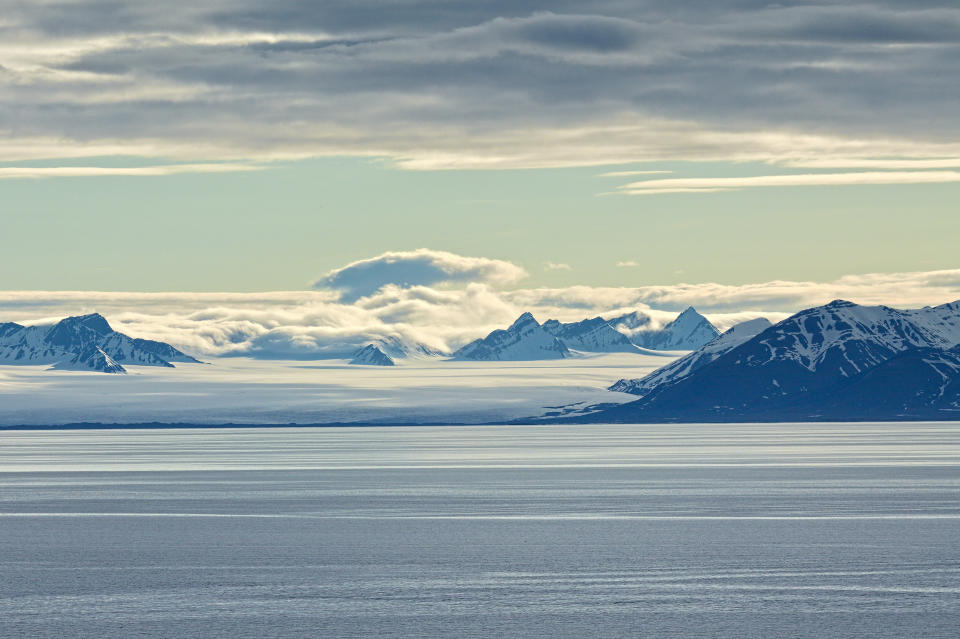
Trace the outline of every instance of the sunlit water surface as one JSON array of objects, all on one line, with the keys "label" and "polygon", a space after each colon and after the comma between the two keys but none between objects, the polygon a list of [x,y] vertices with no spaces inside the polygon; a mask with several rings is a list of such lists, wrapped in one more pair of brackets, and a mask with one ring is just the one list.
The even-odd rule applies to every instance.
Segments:
[{"label": "sunlit water surface", "polygon": [[779,637],[957,637],[960,624],[960,423],[904,424],[383,428],[193,430],[28,431],[0,433],[0,637]]}]

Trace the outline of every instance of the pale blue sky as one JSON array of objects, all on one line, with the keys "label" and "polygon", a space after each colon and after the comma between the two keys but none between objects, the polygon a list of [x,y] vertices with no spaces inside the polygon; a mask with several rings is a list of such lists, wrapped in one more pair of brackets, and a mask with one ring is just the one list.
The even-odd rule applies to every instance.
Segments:
[{"label": "pale blue sky", "polygon": [[[638,177],[599,177],[603,172],[628,169],[671,170],[673,177],[771,174],[770,166],[721,163],[664,163],[643,166],[481,171],[408,171],[368,159],[331,158],[275,164],[258,172],[137,177],[67,177],[0,181],[5,220],[1,243],[4,289],[164,290],[284,290],[301,288],[327,270],[387,251],[425,247],[513,261],[531,273],[524,286],[584,284],[622,286],[708,281],[738,283],[775,279],[826,280],[850,273],[914,271],[957,267],[959,184],[753,188],[740,191],[639,196],[601,195]],[[546,262],[569,264],[571,270],[547,270]],[[96,165],[112,166],[130,163],[101,159]],[[631,260],[638,267],[617,267]]]}]

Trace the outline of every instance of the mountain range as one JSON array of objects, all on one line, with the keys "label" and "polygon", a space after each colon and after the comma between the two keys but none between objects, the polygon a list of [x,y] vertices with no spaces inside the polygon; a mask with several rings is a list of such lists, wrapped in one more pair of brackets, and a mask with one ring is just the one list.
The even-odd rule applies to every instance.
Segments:
[{"label": "mountain range", "polygon": [[580,421],[605,422],[737,421],[953,419],[960,417],[960,302],[914,310],[900,310],[884,306],[862,306],[839,299],[827,305],[804,310],[779,323],[765,328],[760,322],[735,327],[702,348],[640,380],[620,380],[611,389],[640,395],[639,400],[594,412]]},{"label": "mountain range", "polygon": [[693,350],[713,340],[720,332],[691,306],[674,320],[661,328],[655,328],[652,318],[638,311],[609,320],[599,317],[566,323],[551,319],[541,324],[529,313],[524,313],[507,329],[498,330],[461,348],[452,355],[456,359],[479,360],[522,360],[559,359],[571,356],[573,352],[610,353],[634,353],[657,355],[664,350]]},{"label": "mountain range", "polygon": [[453,359],[491,361],[504,361],[562,359],[570,356],[570,352],[566,344],[548,331],[535,319],[531,313],[527,312],[521,315],[511,326],[504,330],[495,330],[486,337],[471,342],[453,353]]},{"label": "mountain range", "polygon": [[87,370],[109,373],[125,373],[124,364],[146,366],[174,367],[173,362],[200,363],[196,359],[163,342],[129,337],[112,329],[106,319],[102,315],[96,313],[87,315],[68,317],[51,326],[25,326],[10,322],[0,324],[0,364],[47,364],[56,369],[75,370]]}]

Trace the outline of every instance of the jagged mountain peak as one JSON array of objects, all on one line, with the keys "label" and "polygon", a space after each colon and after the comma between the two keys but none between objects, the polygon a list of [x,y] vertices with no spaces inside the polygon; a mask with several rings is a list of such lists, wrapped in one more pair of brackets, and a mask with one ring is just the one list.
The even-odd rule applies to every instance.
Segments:
[{"label": "jagged mountain peak", "polygon": [[519,330],[531,326],[540,326],[539,322],[534,317],[531,312],[524,312],[515,320],[507,330]]},{"label": "jagged mountain peak", "polygon": [[842,308],[846,307],[859,306],[851,301],[840,299],[835,299],[830,302],[823,307],[826,308]]},{"label": "jagged mountain peak", "polygon": [[89,314],[69,317],[62,320],[57,324],[72,325],[79,325],[101,334],[107,334],[114,331],[104,316],[97,312]]},{"label": "jagged mountain peak", "polygon": [[719,331],[703,316],[694,307],[690,306],[669,323],[659,329],[652,328],[654,324],[649,317],[637,311],[615,318],[609,322],[615,327],[628,335],[630,339],[635,345],[652,350],[696,350],[719,336]]}]

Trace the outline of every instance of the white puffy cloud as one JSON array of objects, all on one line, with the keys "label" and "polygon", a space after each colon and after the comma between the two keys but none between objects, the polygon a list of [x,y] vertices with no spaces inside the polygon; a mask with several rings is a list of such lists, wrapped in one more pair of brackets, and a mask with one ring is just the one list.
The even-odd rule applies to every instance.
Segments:
[{"label": "white puffy cloud", "polygon": [[960,299],[960,269],[938,271],[849,275],[828,282],[778,281],[739,285],[707,283],[636,287],[573,287],[499,290],[481,282],[448,289],[390,284],[350,304],[329,291],[301,291],[258,293],[164,293],[0,291],[0,320],[27,323],[51,322],[68,315],[100,311],[116,328],[134,336],[164,340],[199,356],[236,355],[309,359],[347,356],[365,344],[380,339],[394,338],[448,351],[510,323],[522,312],[531,311],[541,322],[551,317],[567,322],[600,315],[609,316],[637,309],[650,313],[656,322],[665,323],[691,304],[722,329],[762,314],[775,322],[800,309],[842,298],[859,303],[911,307],[937,304]]},{"label": "white puffy cloud", "polygon": [[512,283],[526,276],[524,269],[508,261],[477,257],[467,257],[448,252],[422,248],[412,251],[387,252],[372,258],[356,261],[327,273],[313,284],[314,288],[340,290],[345,301],[353,301],[370,295],[389,285],[404,287],[442,285],[472,282],[500,285]]}]

